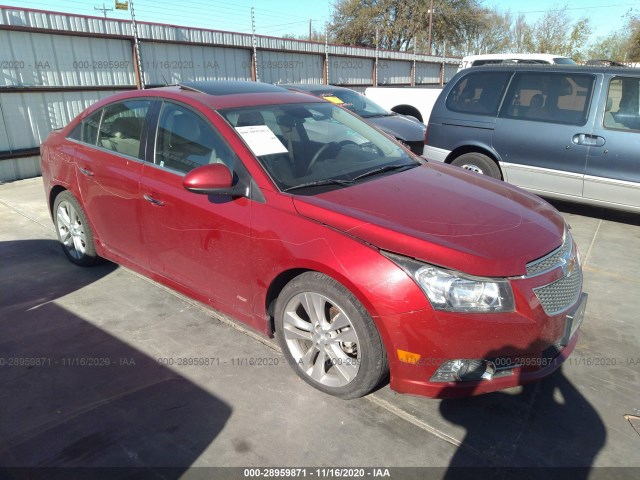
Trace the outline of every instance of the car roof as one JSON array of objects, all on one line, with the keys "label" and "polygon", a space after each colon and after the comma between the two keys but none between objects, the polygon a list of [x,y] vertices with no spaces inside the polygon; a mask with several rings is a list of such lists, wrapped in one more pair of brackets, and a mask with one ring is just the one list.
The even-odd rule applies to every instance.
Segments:
[{"label": "car roof", "polygon": [[284,87],[290,90],[297,90],[311,93],[318,92],[348,91],[354,92],[353,90],[343,87],[331,85],[321,84],[279,84],[278,86]]},{"label": "car roof", "polygon": [[246,81],[188,81],[177,84],[183,89],[216,96],[242,94],[261,93],[282,93],[285,89],[278,86],[266,83]]},{"label": "car roof", "polygon": [[246,81],[185,81],[177,85],[138,91],[137,95],[150,94],[163,97],[163,93],[170,93],[171,98],[175,98],[175,94],[187,96],[208,106],[215,110],[229,108],[279,104],[310,102],[322,101],[309,95],[266,83]]},{"label": "car roof", "polygon": [[633,69],[626,67],[593,66],[577,65],[553,65],[531,64],[523,64],[516,63],[512,64],[493,64],[477,66],[472,69],[464,69],[457,73],[467,75],[474,72],[492,70],[498,71],[502,70],[533,71],[538,71],[588,73],[618,73],[628,75],[633,74]]},{"label": "car roof", "polygon": [[494,59],[496,60],[503,59],[501,60],[517,59],[521,59],[525,60],[529,59],[533,60],[537,59],[542,60],[548,60],[550,61],[557,58],[570,58],[563,55],[550,54],[544,53],[524,53],[520,54],[512,53],[507,53],[505,54],[486,54],[472,55],[463,57],[463,61],[486,60]]}]

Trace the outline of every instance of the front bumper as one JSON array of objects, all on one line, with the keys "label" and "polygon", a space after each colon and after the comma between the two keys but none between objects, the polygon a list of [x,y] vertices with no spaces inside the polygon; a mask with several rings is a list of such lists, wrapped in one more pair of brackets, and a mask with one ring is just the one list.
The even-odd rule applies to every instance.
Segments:
[{"label": "front bumper", "polygon": [[[398,392],[430,397],[445,398],[483,394],[540,380],[559,368],[573,351],[579,337],[578,329],[582,319],[587,299],[586,294],[581,294],[580,299],[569,311],[552,317],[546,316],[539,304],[533,308],[506,314],[474,315],[427,311],[420,311],[378,318],[387,348],[391,373],[391,388]],[[434,381],[432,377],[443,363],[453,359],[482,359],[493,362],[498,368],[496,375],[487,380],[450,382]],[[396,352],[400,350],[419,355],[419,359],[408,361]]]}]

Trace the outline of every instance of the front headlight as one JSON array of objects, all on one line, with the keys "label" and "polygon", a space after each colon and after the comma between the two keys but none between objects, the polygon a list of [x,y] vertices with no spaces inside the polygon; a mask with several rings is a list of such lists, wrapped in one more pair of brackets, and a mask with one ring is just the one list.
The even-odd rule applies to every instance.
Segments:
[{"label": "front headlight", "polygon": [[387,257],[403,269],[418,285],[423,290],[433,307],[439,310],[463,312],[510,312],[514,310],[514,299],[510,284],[506,279],[484,278],[467,275],[458,272],[437,267],[409,258],[387,252],[381,252]]}]

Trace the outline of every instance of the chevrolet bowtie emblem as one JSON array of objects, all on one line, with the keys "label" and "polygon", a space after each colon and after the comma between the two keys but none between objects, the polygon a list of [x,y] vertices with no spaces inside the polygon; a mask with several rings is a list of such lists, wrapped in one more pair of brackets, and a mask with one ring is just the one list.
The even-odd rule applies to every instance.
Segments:
[{"label": "chevrolet bowtie emblem", "polygon": [[560,265],[562,269],[563,273],[565,277],[571,277],[574,272],[576,268],[576,258],[573,256],[568,259],[568,260],[564,258],[561,259],[561,263]]}]

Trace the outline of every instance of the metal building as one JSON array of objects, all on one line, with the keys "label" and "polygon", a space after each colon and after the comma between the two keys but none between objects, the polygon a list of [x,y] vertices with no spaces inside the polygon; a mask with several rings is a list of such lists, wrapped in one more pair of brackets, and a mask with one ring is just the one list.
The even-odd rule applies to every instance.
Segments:
[{"label": "metal building", "polygon": [[257,36],[254,57],[253,36],[246,34],[140,22],[138,28],[142,63],[138,63],[135,53],[132,26],[128,21],[12,7],[0,7],[0,168],[0,182],[40,175],[39,145],[52,129],[61,128],[90,104],[119,90],[179,83],[186,80],[256,80],[272,83],[331,83],[361,90],[376,83],[383,85],[419,85],[446,82],[456,71],[459,59],[437,57],[264,36]]}]

